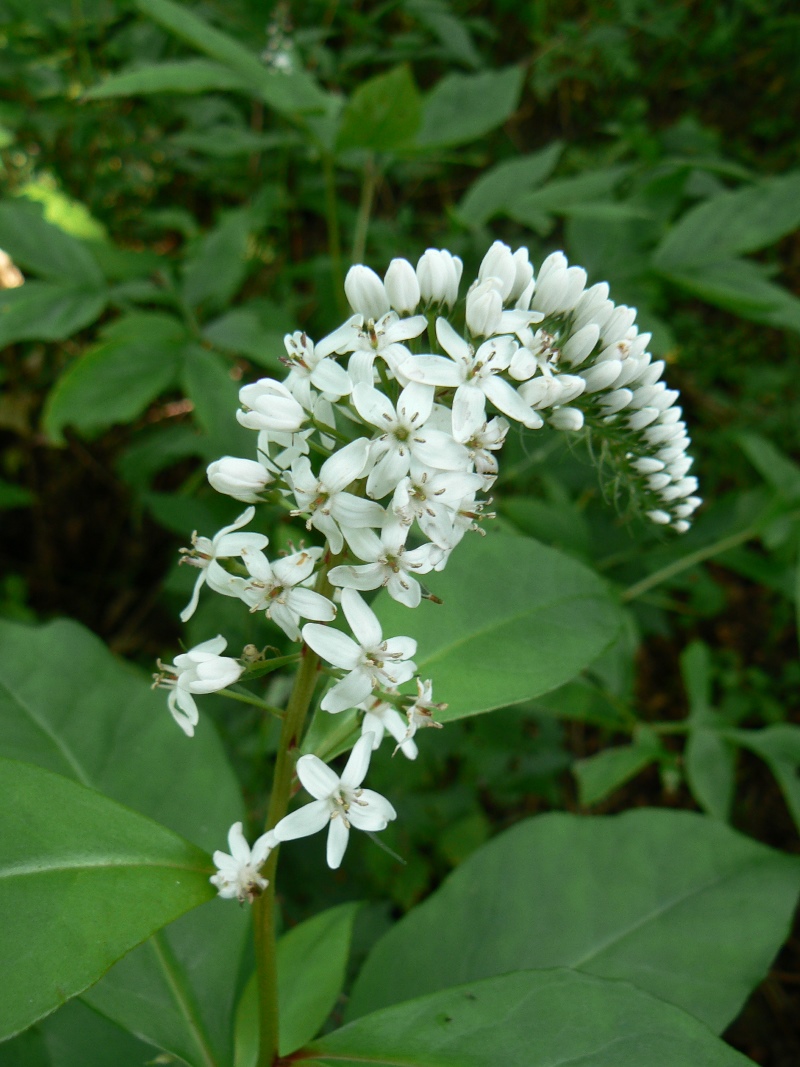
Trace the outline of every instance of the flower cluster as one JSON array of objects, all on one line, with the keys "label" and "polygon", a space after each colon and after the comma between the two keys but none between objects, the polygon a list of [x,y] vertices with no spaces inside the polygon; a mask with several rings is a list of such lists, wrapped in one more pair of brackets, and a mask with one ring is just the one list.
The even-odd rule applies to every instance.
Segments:
[{"label": "flower cluster", "polygon": [[[339,866],[351,827],[381,830],[396,813],[384,798],[360,788],[372,752],[388,730],[406,758],[416,757],[415,733],[421,726],[436,725],[431,681],[416,676],[416,641],[404,636],[384,637],[379,621],[362,594],[379,589],[411,609],[430,596],[424,576],[443,569],[462,538],[485,518],[486,495],[498,475],[497,455],[513,423],[534,431],[547,424],[569,432],[588,427],[600,437],[649,519],[683,533],[700,501],[686,451],[689,441],[676,396],[661,379],[664,366],[647,352],[649,335],[637,333],[634,309],[612,304],[605,283],[586,288],[586,271],[569,265],[562,252],[548,256],[536,277],[527,252],[494,242],[460,303],[461,261],[446,250],[428,249],[415,267],[405,259],[393,259],[383,278],[362,264],[349,270],[344,289],[353,314],[342,325],[316,343],[302,331],[285,337],[285,379],[266,378],[241,388],[238,422],[256,435],[249,457],[224,456],[207,468],[214,489],[247,504],[278,503],[302,520],[310,537],[325,542],[270,559],[265,535],[241,531],[255,516],[253,505],[212,539],[195,536],[184,561],[202,569],[182,619],[192,615],[203,585],[265,614],[292,641],[301,641],[328,664],[334,680],[322,697],[320,708],[334,715],[353,708],[362,713],[362,732],[341,778],[314,755],[300,757],[296,773],[314,800],[274,826],[276,842],[312,833],[329,823],[328,863]],[[240,676],[208,641],[163,670],[159,683],[171,686],[170,708],[189,734],[198,720],[192,694],[219,690]],[[417,698],[400,689],[416,677]]]}]

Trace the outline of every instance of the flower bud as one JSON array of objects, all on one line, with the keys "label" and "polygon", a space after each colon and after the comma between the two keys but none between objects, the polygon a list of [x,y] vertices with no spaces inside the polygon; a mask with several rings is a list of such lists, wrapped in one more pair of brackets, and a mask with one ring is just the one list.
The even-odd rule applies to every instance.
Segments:
[{"label": "flower bud", "polygon": [[[516,279],[516,265],[509,246],[500,241],[495,241],[489,249],[483,259],[478,272],[478,280],[482,283],[491,278],[495,279],[495,286],[500,293],[503,302],[507,301],[514,287]],[[524,288],[524,284],[520,290]]]},{"label": "flower bud", "polygon": [[272,474],[259,462],[247,459],[227,456],[213,462],[207,468],[208,481],[216,491],[247,503],[257,503],[261,499],[259,495],[273,479]]},{"label": "flower bud", "polygon": [[241,425],[252,429],[286,433],[293,433],[300,430],[306,420],[306,415],[302,407],[289,391],[286,386],[272,379],[262,379],[255,383],[242,387],[239,392],[240,403],[248,410],[236,412],[237,418]]},{"label": "flower bud", "polygon": [[[523,246],[516,251],[513,256],[515,276],[514,282],[508,298],[510,302],[515,302],[518,308],[528,308],[533,291],[533,285],[534,273],[533,268],[529,261],[527,248]],[[523,299],[527,295],[527,299]]]},{"label": "flower bud", "polygon": [[491,336],[499,326],[502,313],[502,296],[497,287],[495,277],[490,277],[476,286],[467,294],[466,303],[466,320],[468,328],[473,336]]},{"label": "flower bud", "polygon": [[406,259],[396,258],[391,261],[385,275],[384,282],[385,291],[392,308],[402,315],[409,315],[413,314],[420,300],[420,286],[417,275],[412,266]]},{"label": "flower bud", "polygon": [[351,267],[346,276],[344,286],[347,298],[354,312],[374,321],[378,320],[391,309],[384,285],[379,276],[370,268],[359,264]]},{"label": "flower bud", "polygon": [[578,408],[566,407],[562,407],[555,410],[547,421],[555,428],[567,431],[579,431],[584,426],[584,416],[582,411]]},{"label": "flower bud", "polygon": [[463,268],[462,261],[447,250],[427,249],[419,259],[416,270],[422,301],[428,304],[444,304],[451,310],[458,297],[458,289]]}]

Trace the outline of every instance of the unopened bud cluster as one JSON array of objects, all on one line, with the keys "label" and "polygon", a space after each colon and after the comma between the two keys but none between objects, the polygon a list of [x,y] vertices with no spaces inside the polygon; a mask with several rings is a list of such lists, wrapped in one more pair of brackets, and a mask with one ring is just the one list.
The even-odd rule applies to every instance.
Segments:
[{"label": "unopened bud cluster", "polygon": [[[686,450],[689,441],[675,392],[662,381],[664,366],[646,351],[650,335],[637,333],[634,309],[614,306],[605,283],[586,288],[586,272],[554,252],[535,275],[526,250],[494,242],[460,303],[461,259],[444,250],[428,249],[415,267],[404,259],[393,259],[383,279],[363,264],[349,270],[344,291],[354,314],[316,344],[302,331],[285,337],[284,380],[264,379],[241,388],[238,421],[256,434],[250,457],[222,457],[207,468],[214,489],[252,506],[213,538],[197,537],[183,559],[201,570],[184,621],[194,612],[202,585],[262,612],[292,640],[306,644],[327,664],[334,680],[322,697],[321,709],[335,715],[352,708],[361,713],[362,734],[341,777],[315,756],[302,756],[297,768],[300,781],[315,799],[272,827],[273,844],[329,827],[328,863],[340,865],[350,828],[382,830],[396,814],[386,799],[361,787],[372,753],[387,731],[407,758],[416,757],[415,735],[420,726],[436,725],[431,681],[417,677],[414,639],[385,634],[363,594],[380,589],[411,609],[429,595],[422,578],[443,568],[462,538],[477,527],[498,469],[497,455],[513,422],[535,431],[546,424],[573,432],[587,425],[605,441],[649,519],[683,533],[700,501]],[[179,657],[157,677],[170,689],[170,709],[190,736],[198,720],[193,694],[218,690],[239,679],[246,667],[220,655],[225,641],[220,636]],[[270,560],[266,535],[244,531],[264,500],[283,503],[318,543]],[[246,895],[228,866],[222,884]],[[400,690],[416,676],[417,698]],[[346,629],[333,625],[341,607]],[[250,853],[246,884],[253,884]]]}]

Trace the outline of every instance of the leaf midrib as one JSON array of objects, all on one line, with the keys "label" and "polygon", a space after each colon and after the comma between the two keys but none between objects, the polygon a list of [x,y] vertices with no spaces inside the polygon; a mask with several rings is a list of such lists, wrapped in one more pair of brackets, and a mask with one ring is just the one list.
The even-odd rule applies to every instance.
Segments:
[{"label": "leaf midrib", "polygon": [[0,678],[0,688],[6,692],[11,700],[25,713],[33,724],[46,736],[61,755],[80,783],[88,788],[96,788],[95,784],[79,761],[76,756],[45,719],[38,717],[35,707],[28,703],[4,680]]}]

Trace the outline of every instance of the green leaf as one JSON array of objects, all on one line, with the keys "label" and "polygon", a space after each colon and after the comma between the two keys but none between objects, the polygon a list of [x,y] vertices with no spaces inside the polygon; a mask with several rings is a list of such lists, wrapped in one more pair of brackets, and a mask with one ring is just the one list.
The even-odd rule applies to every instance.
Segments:
[{"label": "green leaf", "polygon": [[[286,1056],[298,1049],[317,1034],[333,1009],[344,984],[353,925],[360,903],[347,903],[327,910],[296,926],[281,937],[277,946],[278,992],[280,1025],[279,1054]],[[236,1067],[255,1067],[258,1053],[258,993],[255,973],[246,988],[237,1011],[236,1030]]]},{"label": "green leaf", "polygon": [[790,329],[800,333],[800,299],[781,287],[769,281],[764,266],[749,261],[732,259],[698,266],[656,268],[665,279],[694,295],[743,317],[779,328]]},{"label": "green leaf", "polygon": [[205,59],[187,59],[142,66],[113,75],[84,92],[82,100],[86,101],[163,92],[189,93],[189,94],[232,89],[245,89],[249,87],[246,80],[226,66]]},{"label": "green leaf", "polygon": [[768,179],[750,188],[722,193],[689,210],[668,233],[654,253],[654,262],[659,269],[670,271],[675,268],[691,267],[718,262],[743,253],[753,252],[772,244],[800,226],[800,170],[781,177]]},{"label": "green leaf", "polygon": [[694,641],[685,648],[680,657],[681,673],[688,697],[690,718],[706,724],[711,714],[711,662],[708,646],[700,641]]},{"label": "green leaf", "polygon": [[650,730],[643,728],[638,731],[632,744],[607,748],[593,756],[574,762],[572,770],[578,780],[580,803],[587,806],[595,804],[646,768],[662,754],[662,747],[657,736]]},{"label": "green leaf", "polygon": [[684,763],[687,781],[694,797],[703,810],[715,818],[725,821],[729,819],[734,792],[736,755],[734,747],[721,737],[717,730],[704,726],[699,726],[691,730],[684,754]]},{"label": "green leaf", "polygon": [[422,116],[422,101],[409,67],[404,64],[361,83],[356,89],[342,112],[336,146],[339,151],[354,149],[367,149],[377,151],[391,151],[409,144],[419,128]]},{"label": "green leaf", "polygon": [[253,223],[250,213],[245,208],[227,212],[221,223],[204,236],[185,262],[182,287],[184,300],[194,309],[202,305],[204,311],[224,308],[241,286],[247,271],[247,248],[249,233]]},{"label": "green leaf", "polygon": [[[0,646],[5,651],[0,667],[0,755],[26,760],[69,777],[157,820],[209,852],[224,847],[229,825],[242,817],[239,788],[215,733],[203,715],[194,739],[187,739],[169,716],[163,691],[151,691],[149,677],[114,658],[97,638],[77,624],[62,620],[35,629],[0,620]],[[209,1041],[221,1063],[230,1059],[232,1013],[243,943],[249,928],[248,914],[221,901],[186,915],[122,960],[83,997],[125,1028],[187,1060],[208,1067],[203,1052]]]},{"label": "green leaf", "polygon": [[63,428],[69,425],[90,438],[116,423],[129,422],[136,418],[162,393],[175,384],[188,337],[180,321],[167,313],[136,312],[125,316],[103,331],[103,340],[88,349],[66,370],[48,396],[43,415],[45,433],[56,443],[63,443]]},{"label": "green leaf", "polygon": [[614,640],[622,624],[622,613],[605,584],[591,570],[571,558],[525,537],[494,533],[484,538],[466,538],[444,572],[428,575],[430,588],[445,604],[424,601],[414,613],[385,596],[376,606],[385,634],[405,634],[419,641],[418,672],[422,678],[435,678],[435,699],[448,702],[448,708],[438,716],[445,722],[534,698],[569,681],[601,654]]},{"label": "green leaf", "polygon": [[704,816],[685,812],[640,809],[615,817],[580,817],[556,812],[519,823],[470,856],[425,903],[413,910],[379,941],[368,958],[353,990],[347,1017],[354,1018],[407,997],[411,990],[418,994],[519,969],[565,966],[610,979],[621,979],[686,1010],[719,1032],[735,1017],[752,988],[760,981],[787,934],[800,886],[800,860],[777,853]]},{"label": "green leaf", "polygon": [[0,804],[4,813],[4,832],[0,852],[0,905],[8,919],[0,932],[0,953],[14,977],[5,990],[0,1009],[0,1039],[14,1035],[99,979],[119,957],[177,916],[209,899],[214,893],[208,882],[209,859],[204,853],[169,830],[76,783],[32,765],[0,759]]},{"label": "green leaf", "polygon": [[224,65],[237,74],[256,96],[280,113],[288,114],[325,111],[327,97],[310,75],[301,70],[283,71],[269,70],[259,57],[228,35],[214,28],[183,5],[167,0],[137,0],[137,5],[142,12],[179,38]]},{"label": "green leaf", "polygon": [[213,460],[223,455],[242,456],[249,457],[255,448],[255,436],[252,431],[245,429],[236,421],[235,413],[239,405],[238,397],[239,385],[231,376],[229,367],[219,355],[198,346],[191,346],[182,371],[182,383],[187,396],[193,403],[195,417],[206,434],[201,446],[208,458]]},{"label": "green leaf", "polygon": [[574,177],[559,179],[549,182],[539,189],[516,198],[508,202],[505,212],[511,218],[540,232],[547,228],[549,216],[568,214],[573,207],[585,205],[587,201],[607,199],[630,171],[630,167],[625,164],[606,168],[600,168]]},{"label": "green leaf", "polygon": [[471,227],[483,227],[493,216],[504,212],[508,204],[518,199],[522,193],[539,185],[548,178],[558,161],[563,150],[563,143],[556,141],[538,152],[498,163],[482,174],[472,185],[462,199],[456,210],[457,215],[464,225]]},{"label": "green leaf", "polygon": [[751,432],[737,434],[736,439],[739,446],[764,480],[780,494],[790,501],[800,500],[800,467],[772,442],[759,434]]},{"label": "green leaf", "polygon": [[778,782],[796,826],[800,829],[800,727],[789,724],[776,724],[757,731],[726,731],[725,736],[753,752],[766,762]]},{"label": "green leaf", "polygon": [[447,75],[436,84],[425,99],[421,127],[416,139],[419,147],[451,146],[476,140],[504,123],[516,109],[522,89],[524,70],[521,66],[512,66],[501,70],[484,72],[472,75],[453,73]]},{"label": "green leaf", "polygon": [[315,1036],[333,1009],[344,983],[353,925],[359,907],[359,903],[347,903],[322,912],[292,929],[279,940],[277,950],[279,1009],[281,1023],[279,1053],[283,1056],[290,1054]]},{"label": "green leaf", "polygon": [[[712,1035],[701,1023],[682,1011],[623,983],[605,981],[563,969],[515,972],[479,981],[402,1003],[372,1014],[320,1039],[303,1051],[303,1063],[310,1067],[399,1067],[554,1067],[558,1064],[593,1067],[739,1067],[753,1063]],[[406,993],[418,993],[418,980],[407,987]]]},{"label": "green leaf", "polygon": [[28,490],[24,488],[0,479],[0,510],[13,508],[27,506],[33,502],[35,498],[33,494]]},{"label": "green leaf", "polygon": [[289,315],[280,307],[265,300],[254,300],[229,311],[203,328],[203,336],[214,345],[222,350],[246,356],[258,365],[283,377],[286,368],[279,362],[285,355],[284,336],[293,329],[293,323]]},{"label": "green leaf", "polygon": [[41,206],[27,201],[6,201],[0,203],[0,245],[23,270],[30,270],[46,279],[65,283],[76,289],[97,289],[103,285],[103,276],[96,261],[83,243],[43,217]]},{"label": "green leaf", "polygon": [[107,302],[107,291],[65,284],[31,281],[18,288],[0,291],[0,347],[22,339],[52,341],[64,340],[90,324],[100,316]]},{"label": "green leaf", "polygon": [[153,1059],[153,1049],[86,1006],[79,998],[75,998],[22,1034],[0,1046],[0,1067],[119,1067],[142,1067]]}]

